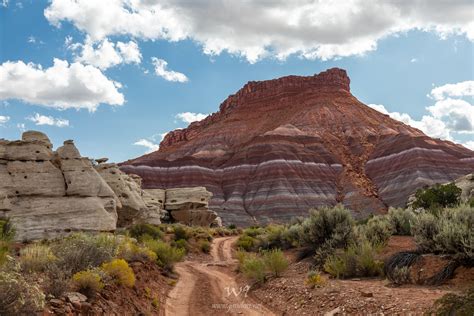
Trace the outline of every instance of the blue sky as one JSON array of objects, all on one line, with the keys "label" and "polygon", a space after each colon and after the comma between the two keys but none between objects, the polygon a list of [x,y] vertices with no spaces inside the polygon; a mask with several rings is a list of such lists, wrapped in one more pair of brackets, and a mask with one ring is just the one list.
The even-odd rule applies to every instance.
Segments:
[{"label": "blue sky", "polygon": [[[18,139],[23,131],[32,129],[47,132],[56,147],[67,139],[74,139],[82,154],[91,157],[108,157],[117,162],[136,157],[157,146],[163,133],[189,124],[178,115],[189,111],[188,117],[215,112],[222,101],[248,81],[270,79],[286,75],[311,75],[332,67],[345,68],[350,76],[352,93],[361,101],[421,129],[431,136],[454,140],[474,149],[474,63],[474,6],[468,2],[446,8],[442,19],[436,14],[421,16],[417,7],[382,7],[377,10],[393,10],[401,15],[397,18],[367,20],[367,26],[358,31],[348,23],[344,32],[336,33],[332,24],[333,6],[311,7],[307,13],[302,7],[264,7],[260,4],[254,7],[224,8],[230,12],[252,10],[265,16],[265,26],[253,21],[231,21],[222,13],[204,0],[199,7],[166,0],[153,10],[136,0],[112,0],[104,7],[99,7],[106,1],[81,5],[68,0],[42,1],[2,1],[0,5],[0,138]],[[119,15],[107,16],[114,8],[125,14],[132,12],[143,15],[138,20]],[[372,11],[355,0],[353,5],[372,18]],[[312,17],[320,22],[309,28],[303,23]],[[108,54],[98,52],[101,45],[110,47]],[[145,23],[140,22],[161,9],[165,9]],[[351,8],[341,7],[336,12],[352,12]],[[411,16],[410,25],[400,19],[407,15]],[[67,89],[58,88],[64,81],[69,78]],[[301,39],[292,35],[295,28],[301,32]],[[62,68],[53,63],[54,59],[61,60]],[[358,26],[359,16],[350,16]],[[320,11],[325,15],[315,17],[313,13]],[[289,20],[280,25],[282,15]],[[275,23],[271,31],[267,27],[268,23]],[[48,69],[61,71],[48,74]],[[117,24],[109,28],[111,21]],[[470,16],[465,16],[466,7]]]}]

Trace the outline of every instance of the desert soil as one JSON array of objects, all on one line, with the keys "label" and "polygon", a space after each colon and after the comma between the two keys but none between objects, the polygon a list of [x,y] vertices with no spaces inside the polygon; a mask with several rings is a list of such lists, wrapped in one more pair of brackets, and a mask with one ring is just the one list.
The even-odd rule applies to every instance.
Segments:
[{"label": "desert soil", "polygon": [[178,282],[168,295],[166,301],[164,314],[168,316],[195,315],[275,315],[267,307],[253,298],[247,295],[248,290],[246,285],[240,285],[236,280],[236,275],[234,271],[236,266],[236,261],[232,255],[232,246],[238,237],[233,237],[224,237],[214,239],[208,261],[199,261],[189,260],[176,264],[175,270],[179,276]]}]

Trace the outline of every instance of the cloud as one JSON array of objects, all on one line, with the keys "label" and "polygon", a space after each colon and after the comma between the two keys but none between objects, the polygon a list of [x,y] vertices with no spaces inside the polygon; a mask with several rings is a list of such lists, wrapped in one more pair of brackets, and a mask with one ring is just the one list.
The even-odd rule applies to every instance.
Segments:
[{"label": "cloud", "polygon": [[0,2],[0,6],[2,7],[6,7],[4,8],[8,7],[9,0],[1,0]]},{"label": "cloud", "polygon": [[61,127],[65,127],[69,126],[69,120],[59,118],[55,118],[51,116],[39,115],[41,114],[35,113],[35,115],[30,117],[27,117],[27,119],[35,123],[35,125],[45,125]]},{"label": "cloud", "polygon": [[198,113],[186,112],[182,112],[184,113],[179,113],[174,117],[184,122],[188,124],[189,124],[196,121],[200,121],[207,117],[208,115],[209,114]]},{"label": "cloud", "polygon": [[19,123],[16,125],[18,129],[22,132],[26,131],[26,127],[24,123]]},{"label": "cloud", "polygon": [[434,88],[428,96],[436,100],[441,100],[445,99],[449,97],[459,97],[474,96],[474,81],[466,81],[458,83],[452,84],[448,84],[438,87]]},{"label": "cloud", "polygon": [[75,56],[75,61],[91,65],[103,70],[124,63],[128,64],[133,63],[140,64],[142,56],[137,44],[131,40],[127,43],[121,42],[113,43],[106,39],[95,44],[88,36],[83,44],[77,43],[73,43],[71,38],[67,37],[65,41],[66,47],[74,52],[78,51],[80,53]]},{"label": "cloud", "polygon": [[463,143],[464,146],[474,151],[474,141],[466,141],[468,142]]},{"label": "cloud", "polygon": [[[368,106],[397,120],[419,129],[429,136],[453,141],[460,134],[474,134],[474,105],[460,98],[452,98],[455,97],[464,97],[474,95],[473,80],[454,84],[449,84],[433,88],[428,96],[436,100],[434,105],[426,107],[427,115],[423,115],[421,120],[412,119],[408,113],[390,112],[382,105],[378,104],[369,104]],[[470,141],[465,142],[457,141],[469,148],[473,148],[474,142]]]},{"label": "cloud", "polygon": [[53,65],[49,68],[43,69],[43,66],[30,63],[26,64],[22,61],[7,61],[0,65],[0,100],[13,99],[18,99],[28,103],[41,105],[58,109],[67,109],[71,108],[80,109],[87,109],[94,112],[100,104],[119,105],[123,105],[125,101],[123,94],[118,91],[120,84],[108,79],[100,70],[90,65],[83,65],[77,62],[70,64],[66,61],[58,59],[54,59]]},{"label": "cloud", "polygon": [[134,145],[143,146],[149,149],[147,151],[146,153],[150,153],[155,151],[159,149],[159,144],[156,144],[146,139],[140,139],[134,143]]},{"label": "cloud", "polygon": [[155,73],[156,75],[161,77],[168,81],[176,82],[180,82],[183,83],[188,81],[188,78],[182,73],[166,69],[168,64],[165,60],[156,58],[157,57],[152,57],[152,64],[154,65],[155,69]]},{"label": "cloud", "polygon": [[225,52],[243,57],[252,63],[269,56],[284,59],[292,53],[305,58],[323,60],[355,55],[362,55],[376,49],[378,41],[389,36],[395,36],[411,30],[418,30],[436,33],[442,38],[452,35],[465,35],[470,41],[474,40],[474,22],[472,18],[472,0],[444,1],[418,0],[406,1],[393,0],[381,1],[376,0],[326,1],[301,0],[297,1],[276,0],[272,1],[201,1],[167,0],[120,0],[104,1],[74,0],[52,0],[49,6],[45,9],[44,14],[50,23],[59,27],[62,22],[70,22],[77,28],[87,34],[95,41],[111,36],[126,35],[145,40],[156,40],[161,39],[173,42],[190,39],[202,46],[203,52],[209,55],[218,55]]},{"label": "cloud", "polygon": [[4,116],[0,115],[0,126],[1,126],[6,123],[10,120],[10,117],[8,116]]},{"label": "cloud", "polygon": [[410,61],[410,63],[414,63],[418,62],[418,59],[416,58],[411,58]]}]

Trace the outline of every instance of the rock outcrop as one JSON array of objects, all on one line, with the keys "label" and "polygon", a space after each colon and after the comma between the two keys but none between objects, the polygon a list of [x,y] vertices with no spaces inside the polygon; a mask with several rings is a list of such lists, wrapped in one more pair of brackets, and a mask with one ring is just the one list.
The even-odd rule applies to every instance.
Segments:
[{"label": "rock outcrop", "polygon": [[[212,194],[203,187],[196,187],[194,188],[184,188],[168,189],[164,192],[166,196],[165,201],[165,209],[169,211],[172,218],[176,221],[187,225],[198,226],[208,226],[214,223],[217,218],[217,214],[213,211],[209,210],[208,205],[209,201],[212,196]],[[216,223],[219,223],[217,219]]]},{"label": "rock outcrop", "polygon": [[42,133],[30,131],[24,133],[21,141],[0,140],[0,218],[10,218],[15,227],[17,240],[26,240],[48,238],[53,238],[72,231],[110,231],[115,229],[117,220],[116,205],[116,197],[110,188],[95,170],[89,160],[80,156],[79,152],[72,141],[67,141],[56,152],[52,152],[52,146],[47,136]]},{"label": "rock outcrop", "polygon": [[94,167],[98,173],[106,182],[114,192],[118,199],[117,207],[118,219],[118,227],[125,227],[139,223],[147,223],[157,225],[161,223],[162,211],[163,209],[160,203],[154,201],[154,198],[141,189],[141,180],[138,176],[132,175],[128,175],[122,172],[115,163],[100,163]]},{"label": "rock outcrop", "polygon": [[356,217],[364,217],[372,213],[385,212],[388,206],[403,206],[410,194],[420,187],[438,182],[448,182],[474,171],[474,152],[455,143],[430,138],[418,130],[393,119],[361,103],[350,92],[350,80],[344,70],[335,68],[316,75],[307,77],[291,76],[260,82],[250,82],[220,105],[219,111],[198,122],[191,123],[187,128],[168,133],[162,142],[158,151],[123,163],[119,167],[127,173],[137,174],[142,178],[144,189],[160,189],[176,187],[204,186],[213,193],[209,207],[221,216],[225,224],[251,225],[256,222],[287,221],[297,215],[306,215],[309,208],[342,203],[352,210]]}]

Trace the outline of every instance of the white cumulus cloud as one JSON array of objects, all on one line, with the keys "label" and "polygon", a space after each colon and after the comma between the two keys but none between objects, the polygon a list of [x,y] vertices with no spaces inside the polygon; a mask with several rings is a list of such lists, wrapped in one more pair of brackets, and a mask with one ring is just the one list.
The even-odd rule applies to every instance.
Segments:
[{"label": "white cumulus cloud", "polygon": [[11,117],[7,116],[0,115],[0,126],[1,126],[6,123],[11,119],[9,118]]},{"label": "white cumulus cloud", "polygon": [[284,0],[262,1],[257,0],[237,1],[133,0],[105,0],[101,1],[79,0],[52,0],[49,6],[45,9],[44,14],[50,23],[59,27],[62,22],[67,21],[96,41],[110,36],[125,35],[140,39],[176,41],[191,39],[201,45],[204,53],[211,55],[217,55],[225,51],[245,58],[252,63],[268,56],[283,59],[292,53],[306,58],[329,59],[354,55],[361,55],[376,49],[378,41],[389,36],[394,36],[412,30],[418,30],[436,33],[442,38],[452,35],[464,35],[470,40],[474,40],[473,0],[442,1],[428,0],[389,0],[385,1],[371,0],[332,0],[320,1],[306,0],[290,1]]},{"label": "white cumulus cloud", "polygon": [[152,57],[152,63],[154,66],[156,75],[161,77],[168,81],[177,82],[179,82],[183,83],[188,81],[188,78],[182,73],[171,70],[168,70],[168,64],[165,60],[154,57]]},{"label": "white cumulus cloud", "polygon": [[75,57],[75,61],[95,66],[103,70],[124,63],[128,64],[133,63],[140,64],[142,56],[137,44],[133,41],[129,41],[128,43],[120,42],[114,43],[106,39],[96,43],[94,42],[88,36],[83,44],[79,43],[72,43],[71,38],[66,38],[66,47],[78,53]]},{"label": "white cumulus cloud", "polygon": [[[457,135],[462,134],[474,134],[474,105],[461,98],[474,95],[473,80],[454,84],[448,84],[438,87],[433,88],[428,96],[435,100],[435,104],[431,106],[425,107],[428,113],[422,116],[421,120],[414,120],[408,113],[390,112],[382,105],[378,104],[369,104],[370,107],[395,119],[419,129],[429,136],[449,140],[455,140]],[[473,148],[474,142],[470,141],[457,141],[469,148]]]},{"label": "white cumulus cloud", "polygon": [[87,109],[93,112],[101,103],[112,105],[123,105],[125,100],[123,94],[118,91],[120,84],[108,79],[100,70],[90,65],[84,65],[77,62],[70,64],[66,61],[58,59],[54,59],[54,64],[50,67],[45,69],[40,65],[18,61],[7,61],[0,65],[0,100],[14,99],[18,99],[28,103],[41,105],[58,109],[66,109],[70,108],[81,109]]},{"label": "white cumulus cloud", "polygon": [[182,113],[178,113],[175,117],[175,118],[180,120],[188,124],[189,124],[196,121],[200,121],[207,117],[208,115],[209,114],[198,113],[188,112],[184,112]]},{"label": "white cumulus cloud", "polygon": [[159,149],[159,144],[153,143],[152,141],[145,139],[140,139],[134,143],[134,145],[143,146],[147,148],[148,149],[146,153],[150,153],[155,151]]},{"label": "white cumulus cloud", "polygon": [[34,116],[27,117],[27,119],[35,123],[35,125],[45,125],[61,127],[65,127],[69,126],[69,120],[60,118],[55,118],[51,116],[49,116],[41,115],[37,113],[36,112]]}]

